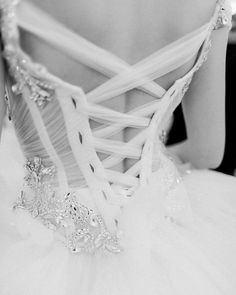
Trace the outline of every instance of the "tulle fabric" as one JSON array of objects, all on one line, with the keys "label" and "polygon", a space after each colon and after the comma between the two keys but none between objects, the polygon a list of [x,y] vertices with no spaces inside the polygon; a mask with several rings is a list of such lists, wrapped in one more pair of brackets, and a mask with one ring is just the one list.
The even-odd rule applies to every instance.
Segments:
[{"label": "tulle fabric", "polygon": [[[61,243],[55,234],[23,211],[15,212],[11,208],[20,191],[22,178],[24,174],[22,153],[16,147],[14,132],[9,128],[3,134],[3,141],[0,147],[1,163],[6,169],[1,169],[0,182],[0,193],[1,197],[0,212],[0,295],[7,295],[113,295],[129,295],[133,294],[164,295],[181,295],[185,294],[198,295],[234,295],[236,288],[235,280],[236,268],[236,182],[235,178],[214,172],[204,171],[194,171],[190,174],[184,176],[182,181],[173,191],[175,199],[180,200],[190,207],[186,214],[186,218],[176,217],[176,222],[170,222],[165,217],[165,204],[166,188],[160,180],[163,175],[170,172],[173,167],[167,160],[162,170],[153,174],[148,186],[136,190],[134,197],[126,204],[126,208],[119,220],[122,232],[121,241],[124,251],[117,255],[106,253],[97,253],[93,255],[73,255]],[[14,153],[10,152],[9,148],[14,147]]]},{"label": "tulle fabric", "polygon": [[[21,190],[21,182],[24,176],[20,154],[8,153],[8,148],[12,146],[11,141],[3,140],[7,144],[1,160],[0,187],[1,202],[0,207],[0,295],[137,295],[141,294],[154,295],[235,295],[236,256],[234,252],[236,244],[236,200],[236,182],[234,178],[207,171],[194,171],[189,175],[184,176],[182,181],[172,192],[173,196],[185,209],[172,220],[166,213],[167,186],[162,180],[168,176],[168,168],[172,179],[172,167],[167,159],[163,167],[153,174],[147,185],[135,191],[118,220],[122,232],[120,241],[124,249],[119,255],[98,252],[93,255],[72,255],[61,243],[59,237],[25,212],[12,210],[13,204]],[[46,16],[41,14],[42,18],[25,10],[26,14],[30,19],[20,18],[20,25],[31,32],[60,47],[70,56],[87,64],[113,78],[86,95],[88,103],[103,101],[137,86],[158,97],[164,96],[159,105],[159,117],[168,120],[166,113],[171,114],[179,99],[174,101],[173,106],[169,105],[171,88],[167,91],[152,81],[186,62],[196,54],[209,33],[209,27],[212,21],[193,33],[151,56],[132,67],[123,61],[96,49],[63,28],[51,23],[52,27],[48,24]],[[30,106],[30,113],[34,116],[36,129],[39,134],[48,135],[44,127],[42,118],[35,106]],[[176,81],[174,89],[181,92],[182,86],[197,67],[197,63],[185,78]],[[71,122],[71,117],[80,119],[73,115],[65,101],[59,98],[64,107],[65,121]],[[66,89],[69,85],[42,71],[45,77],[56,81]],[[100,108],[99,119],[108,119],[107,112]],[[97,141],[102,151],[107,149],[106,141]],[[73,128],[68,124],[68,135],[81,129]],[[79,43],[83,49],[89,49],[78,53]],[[47,148],[51,143],[43,142]],[[36,20],[40,26],[33,26]],[[122,119],[117,115],[117,123]],[[70,84],[70,89],[76,90]],[[132,148],[129,154],[134,154]],[[204,53],[202,49],[199,57]],[[60,173],[60,166],[56,165]],[[55,32],[49,31],[49,27]],[[202,63],[200,57],[198,63]]]},{"label": "tulle fabric", "polygon": [[236,245],[236,183],[234,178],[213,172],[205,171],[193,171],[190,175],[184,176],[182,183],[174,191],[177,198],[187,191],[190,200],[192,211],[192,219],[187,222],[170,222],[162,217],[162,200],[164,191],[157,183],[156,174],[148,186],[140,189],[135,193],[135,200],[129,203],[119,221],[124,231],[120,239],[125,251],[117,255],[104,253],[73,255],[63,246],[52,232],[24,212],[13,213],[11,201],[16,197],[12,196],[5,183],[1,180],[0,238],[1,242],[0,249],[0,285],[1,295],[68,295],[89,295],[118,295],[122,294],[177,295],[183,294],[200,295],[205,294],[212,295],[235,294],[236,257],[235,253]]}]

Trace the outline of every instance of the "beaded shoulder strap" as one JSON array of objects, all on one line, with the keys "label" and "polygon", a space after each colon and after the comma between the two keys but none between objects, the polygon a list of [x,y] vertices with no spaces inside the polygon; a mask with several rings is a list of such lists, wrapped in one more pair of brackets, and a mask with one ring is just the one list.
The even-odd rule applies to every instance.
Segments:
[{"label": "beaded shoulder strap", "polygon": [[51,81],[47,81],[43,78],[43,74],[46,70],[42,66],[32,62],[30,58],[21,50],[19,43],[19,33],[17,24],[17,20],[15,14],[15,6],[18,4],[19,0],[0,0],[0,29],[2,45],[3,49],[2,54],[7,63],[8,70],[10,75],[13,80],[13,85],[11,90],[16,94],[22,94],[23,88],[27,87],[30,93],[29,97],[36,102],[39,107],[42,107],[48,102],[52,99],[54,92],[54,86]]},{"label": "beaded shoulder strap", "polygon": [[[223,29],[221,28],[226,28],[230,29],[232,25],[232,8],[229,0],[218,0],[216,4],[216,9],[211,21],[211,26],[210,24],[208,35],[205,40],[202,46],[202,50],[197,62],[196,63],[194,69],[193,67],[193,72],[195,72],[199,70],[208,57],[208,55],[212,45],[212,33],[216,30]],[[191,81],[193,75],[190,75],[190,78],[188,82],[187,80],[187,86],[185,92],[186,92]]]}]

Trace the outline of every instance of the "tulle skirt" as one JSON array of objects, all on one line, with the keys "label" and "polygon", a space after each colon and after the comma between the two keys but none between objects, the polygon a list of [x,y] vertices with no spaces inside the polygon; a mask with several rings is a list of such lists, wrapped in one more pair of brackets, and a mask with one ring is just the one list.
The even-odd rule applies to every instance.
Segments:
[{"label": "tulle skirt", "polygon": [[[186,218],[185,222],[172,222],[167,219],[160,218],[162,210],[162,197],[163,192],[157,184],[158,175],[154,175],[154,180],[145,187],[140,189],[135,193],[135,197],[127,206],[119,221],[124,231],[121,241],[124,250],[118,254],[103,252],[97,252],[93,254],[72,254],[59,241],[55,239],[52,232],[30,216],[25,212],[13,213],[12,205],[19,192],[19,179],[21,163],[17,163],[18,157],[12,160],[5,158],[6,163],[4,173],[9,169],[15,173],[0,182],[0,295],[135,295],[236,295],[236,178],[218,173],[206,171],[194,171],[190,174],[183,177],[182,183],[174,190],[177,199],[186,190],[192,211],[191,218]],[[6,166],[11,160],[10,167]]]},{"label": "tulle skirt", "polygon": [[185,177],[183,181],[189,195],[193,212],[192,220],[184,224],[160,220],[158,216],[159,208],[158,191],[154,191],[155,187],[150,186],[137,192],[135,203],[128,206],[121,222],[125,232],[122,242],[124,249],[121,253],[117,254],[98,252],[94,254],[72,254],[64,246],[54,239],[50,231],[26,213],[14,214],[8,201],[11,197],[8,188],[1,182],[0,239],[0,295],[9,295],[124,295],[142,294],[155,295],[181,295],[185,294],[198,295],[231,295],[235,294],[236,288],[235,278],[236,270],[236,180],[232,177],[222,175],[214,172],[202,171],[196,171]]}]

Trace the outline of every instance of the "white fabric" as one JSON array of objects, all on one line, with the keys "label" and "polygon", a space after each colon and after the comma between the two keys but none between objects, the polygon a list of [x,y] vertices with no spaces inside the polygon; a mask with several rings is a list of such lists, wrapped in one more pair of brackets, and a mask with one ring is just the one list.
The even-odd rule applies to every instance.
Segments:
[{"label": "white fabric", "polygon": [[[42,155],[45,161],[57,167],[57,182],[54,187],[61,196],[70,189],[78,193],[84,204],[101,213],[109,230],[116,230],[115,219],[119,223],[123,252],[117,255],[98,252],[93,255],[73,255],[59,242],[59,236],[24,211],[12,212],[12,206],[20,191],[19,178],[23,178],[22,163],[14,162],[14,171],[7,166],[13,162],[9,158],[8,148],[3,145],[0,150],[1,162],[8,168],[0,171],[0,192],[2,201],[0,208],[0,295],[131,295],[135,294],[162,295],[235,295],[236,256],[234,252],[236,244],[236,182],[235,178],[208,171],[195,171],[181,178],[173,162],[166,156],[165,148],[160,142],[157,136],[164,121],[168,119],[182,98],[183,90],[204,57],[204,48],[212,32],[212,26],[217,18],[221,7],[217,1],[216,10],[211,20],[205,25],[132,66],[110,53],[94,45],[75,34],[29,3],[23,3],[17,9],[18,21],[20,26],[46,40],[71,57],[107,75],[110,79],[86,95],[80,87],[66,83],[45,70],[41,70],[32,62],[27,66],[41,79],[55,82],[55,93],[52,101],[43,109],[39,109],[29,97],[29,93],[24,89],[22,97],[13,97],[13,123],[25,156],[30,157]],[[138,88],[159,99],[124,114],[103,107],[97,104],[134,88]],[[197,55],[194,67],[183,77],[179,79],[167,90],[152,81],[181,66]],[[139,133],[127,143],[114,141],[110,137],[128,126],[139,129]],[[125,158],[139,159],[129,170],[123,173],[111,169]],[[91,118],[103,125],[92,130],[89,123]],[[97,152],[106,153],[109,157],[101,161],[98,157]],[[6,134],[5,142],[15,147],[15,139],[8,139]]]},{"label": "white fabric", "polygon": [[[21,5],[18,13],[19,25],[49,42],[73,58],[105,74],[115,76],[86,95],[88,116],[100,122],[110,120],[104,127],[98,131],[103,135],[106,131],[106,137],[118,132],[127,126],[138,127],[144,119],[139,116],[136,119],[136,124],[132,123],[132,116],[121,114],[114,117],[115,113],[90,103],[98,103],[137,87],[142,89],[155,97],[165,97],[160,103],[152,102],[153,106],[156,105],[154,112],[158,113],[160,125],[170,102],[169,96],[172,90],[166,91],[156,83],[153,80],[177,68],[186,63],[196,55],[204,41],[210,32],[212,22],[214,21],[215,15],[210,22],[204,25],[200,28],[167,46],[139,62],[136,65],[130,66],[119,58],[84,39],[66,28],[31,4],[27,2]],[[150,135],[155,133],[149,129],[157,128],[157,124],[152,124],[155,128],[148,128],[147,136],[143,136],[143,142],[139,141],[140,136],[139,135],[131,141],[138,141],[141,147],[148,135],[151,141]],[[119,163],[123,158],[116,154],[111,160],[114,165]],[[111,142],[107,148],[108,153],[114,148]],[[175,82],[174,89],[183,86]],[[146,173],[141,173],[141,178],[147,178]],[[148,166],[144,158],[144,166]],[[137,157],[127,154],[127,157]],[[202,54],[199,54],[199,61]],[[110,118],[106,116],[110,113]],[[113,124],[119,122],[120,119],[120,124]],[[127,116],[127,122],[125,117]]]}]

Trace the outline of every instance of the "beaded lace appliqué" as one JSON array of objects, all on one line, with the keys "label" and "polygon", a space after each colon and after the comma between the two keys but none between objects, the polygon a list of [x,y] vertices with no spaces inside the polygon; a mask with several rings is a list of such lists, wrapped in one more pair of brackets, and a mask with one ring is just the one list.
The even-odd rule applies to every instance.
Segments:
[{"label": "beaded lace appliqu\u00e9", "polygon": [[0,1],[0,8],[1,18],[0,20],[1,34],[3,45],[3,56],[7,63],[11,77],[13,78],[15,83],[12,87],[12,92],[18,95],[22,93],[25,87],[30,91],[29,98],[36,102],[39,107],[43,107],[53,98],[54,92],[54,85],[50,82],[38,77],[36,70],[39,72],[43,69],[41,66],[33,65],[29,57],[24,54],[20,48],[19,43],[19,36],[16,22],[16,18],[14,10],[15,6],[19,1],[6,1]]},{"label": "beaded lace appliqu\u00e9", "polygon": [[104,222],[101,216],[97,214],[91,209],[78,202],[74,193],[67,193],[64,197],[59,198],[50,186],[50,180],[54,177],[55,171],[55,167],[44,167],[41,158],[35,157],[32,161],[28,161],[26,165],[28,171],[28,175],[25,178],[27,186],[32,190],[33,194],[22,192],[18,202],[14,204],[13,208],[16,210],[22,209],[28,211],[31,215],[33,217],[43,223],[48,228],[56,232],[60,237],[60,239],[69,250],[73,253],[79,253],[84,252],[89,253],[93,253],[100,249],[115,253],[121,252],[117,236],[112,234],[107,230]]}]

